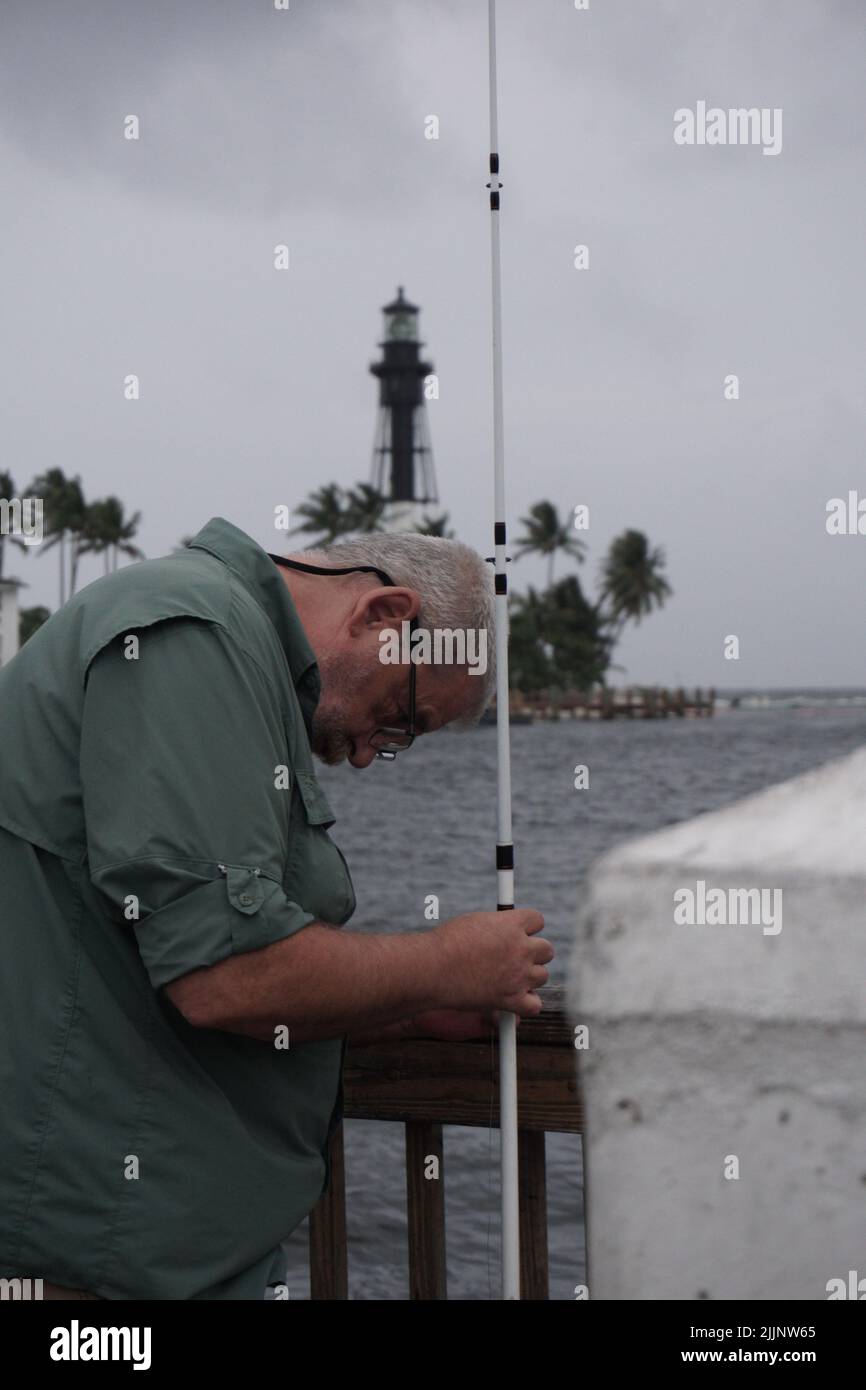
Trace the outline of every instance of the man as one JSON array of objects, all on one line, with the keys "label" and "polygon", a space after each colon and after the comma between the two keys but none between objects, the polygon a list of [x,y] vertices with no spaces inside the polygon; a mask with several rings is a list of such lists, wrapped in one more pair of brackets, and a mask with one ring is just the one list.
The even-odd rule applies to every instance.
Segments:
[{"label": "man", "polygon": [[341,1114],[341,1068],[347,1037],[428,1033],[473,1037],[501,1008],[532,1016],[553,954],[535,912],[473,913],[424,932],[353,934],[339,931],[356,905],[348,870],[327,831],[334,819],[314,772],[311,756],[361,767],[410,745],[414,737],[479,715],[487,681],[465,667],[386,664],[381,637],[389,630],[493,626],[488,573],[480,557],[457,543],[425,537],[372,537],[301,558],[270,556],[240,530],[217,517],[181,553],[127,568],[86,588],[49,620],[0,674],[0,931],[4,963],[0,988],[0,1277],[40,1277],[55,1298],[257,1299],[285,1274],[279,1244],[313,1207],[327,1178],[327,1141]]}]

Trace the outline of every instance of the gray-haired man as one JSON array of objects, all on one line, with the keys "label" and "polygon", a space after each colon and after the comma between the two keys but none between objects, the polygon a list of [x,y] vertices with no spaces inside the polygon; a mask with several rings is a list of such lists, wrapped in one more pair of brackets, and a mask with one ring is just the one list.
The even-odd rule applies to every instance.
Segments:
[{"label": "gray-haired man", "polygon": [[49,620],[0,674],[0,934],[6,967],[0,977],[0,1276],[42,1278],[62,1296],[159,1299],[256,1298],[285,1274],[279,1243],[313,1207],[326,1180],[328,1138],[341,1113],[341,1067],[347,1036],[476,1035],[499,1008],[535,1015],[552,953],[536,912],[474,913],[423,932],[356,934],[339,931],[356,905],[347,867],[327,832],[334,819],[313,770],[312,755],[365,768],[379,752],[394,755],[419,735],[480,714],[491,670],[383,662],[383,631],[493,626],[488,573],[481,558],[453,542],[423,537],[372,537],[314,555],[270,556],[238,529],[217,517],[180,554],[130,567],[85,588]]}]

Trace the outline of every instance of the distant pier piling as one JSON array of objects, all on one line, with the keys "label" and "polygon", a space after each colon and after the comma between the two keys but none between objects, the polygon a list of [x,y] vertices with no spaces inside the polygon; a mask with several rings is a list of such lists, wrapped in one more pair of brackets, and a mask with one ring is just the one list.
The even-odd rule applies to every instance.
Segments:
[{"label": "distant pier piling", "polygon": [[[511,720],[515,723],[529,723],[538,720],[596,719],[607,720],[616,718],[647,719],[674,717],[712,717],[715,706],[715,689],[687,691],[681,687],[674,690],[657,687],[627,687],[620,690],[604,687],[589,692],[572,690],[557,693],[542,691],[531,695],[512,691]],[[487,714],[483,722],[495,723],[495,706]]]}]

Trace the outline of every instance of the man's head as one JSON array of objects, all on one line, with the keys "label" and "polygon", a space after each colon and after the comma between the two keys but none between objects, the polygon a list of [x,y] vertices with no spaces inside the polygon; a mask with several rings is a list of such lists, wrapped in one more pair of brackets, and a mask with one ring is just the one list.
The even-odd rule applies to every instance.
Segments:
[{"label": "man's head", "polygon": [[408,727],[411,665],[394,657],[409,652],[408,631],[413,618],[417,632],[412,646],[420,660],[415,662],[416,733],[430,732],[450,724],[465,728],[475,723],[490,700],[495,682],[493,571],[472,549],[456,541],[410,534],[373,534],[290,557],[325,568],[341,569],[357,565],[375,566],[394,582],[385,586],[375,574],[315,575],[283,568],[282,572],[321,669],[322,693],[314,721],[313,750],[327,764],[349,759],[355,767],[366,767],[376,754],[368,741],[378,728]]}]

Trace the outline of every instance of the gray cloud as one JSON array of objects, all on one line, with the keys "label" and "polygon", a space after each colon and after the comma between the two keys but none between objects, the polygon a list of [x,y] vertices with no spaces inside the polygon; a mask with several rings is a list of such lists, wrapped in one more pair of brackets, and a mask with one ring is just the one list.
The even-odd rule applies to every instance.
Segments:
[{"label": "gray cloud", "polygon": [[[379,309],[401,282],[417,302],[443,394],[429,409],[442,498],[463,536],[489,554],[490,494],[489,281],[485,6],[405,0],[295,0],[285,15],[261,0],[40,3],[6,0],[0,12],[0,165],[9,213],[3,233],[6,301],[0,367],[6,462],[21,483],[52,463],[81,474],[90,495],[114,491],[144,513],[142,544],[157,554],[220,511],[268,543],[271,508],[333,478],[347,483],[368,476],[375,411],[375,385],[366,370],[379,335]],[[552,0],[499,0],[507,456],[512,520],[540,496],[592,506],[591,557],[581,576],[590,588],[609,536],[634,524],[667,549],[675,599],[622,644],[629,679],[729,683],[861,683],[864,609],[862,539],[826,537],[825,500],[864,483],[862,222],[863,20],[857,4],[594,0],[587,15]],[[723,106],[782,106],[785,147],[775,160],[751,148],[677,148],[672,142],[673,110],[703,98]],[[16,559],[33,601],[55,598],[54,559]],[[725,633],[739,632],[744,653],[736,671],[720,657]],[[120,384],[127,371],[141,374],[142,400],[125,403]],[[122,118],[133,111],[143,122],[140,142],[122,140]],[[292,271],[274,273],[271,248],[290,244]],[[722,400],[725,373],[741,375],[741,400]],[[590,245],[591,270],[572,269],[575,243]],[[426,114],[440,116],[440,141],[423,139]],[[542,577],[527,560],[514,567],[517,584]]]}]

